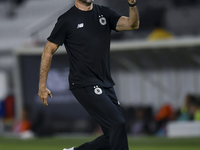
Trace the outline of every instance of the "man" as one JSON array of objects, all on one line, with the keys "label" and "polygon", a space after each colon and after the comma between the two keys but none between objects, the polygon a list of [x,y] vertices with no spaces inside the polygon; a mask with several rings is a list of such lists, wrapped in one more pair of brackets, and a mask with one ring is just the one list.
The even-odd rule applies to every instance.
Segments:
[{"label": "man", "polygon": [[129,8],[129,17],[121,16],[111,9],[110,8],[93,4],[93,0],[75,0],[75,5],[65,13],[60,16],[47,42],[42,55],[40,72],[39,91],[39,96],[44,105],[47,105],[47,97],[53,97],[50,91],[46,86],[47,75],[50,67],[52,57],[54,53],[58,48],[58,47],[64,43],[67,51],[70,63],[69,86],[73,94],[79,102],[87,111],[100,125],[104,134],[93,141],[84,144],[76,148],[74,147],[67,150],[106,150],[104,149],[113,150],[129,150],[128,146],[127,137],[125,129],[125,124],[120,105],[113,88],[114,84],[110,74],[110,36],[111,30],[119,31],[139,29],[139,17],[136,5],[136,0],[128,0]]}]

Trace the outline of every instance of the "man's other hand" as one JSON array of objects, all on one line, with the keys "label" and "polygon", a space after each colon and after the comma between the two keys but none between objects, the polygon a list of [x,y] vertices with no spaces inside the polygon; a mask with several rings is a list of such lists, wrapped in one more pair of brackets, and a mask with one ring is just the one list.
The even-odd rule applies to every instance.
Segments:
[{"label": "man's other hand", "polygon": [[47,100],[48,96],[51,98],[52,98],[52,95],[50,90],[46,88],[40,88],[38,94],[41,100],[44,105],[48,106]]}]

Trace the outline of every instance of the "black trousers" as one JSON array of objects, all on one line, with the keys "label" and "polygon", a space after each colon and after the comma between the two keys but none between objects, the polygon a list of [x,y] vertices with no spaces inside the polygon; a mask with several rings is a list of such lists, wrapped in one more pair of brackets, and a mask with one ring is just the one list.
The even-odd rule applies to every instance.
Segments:
[{"label": "black trousers", "polygon": [[97,138],[93,141],[85,143],[78,147],[74,149],[76,150],[128,150],[128,144],[126,131],[125,126],[125,122],[119,102],[117,99],[115,92],[113,87],[109,88],[105,88],[96,86],[91,86],[89,87],[84,87],[78,88],[71,90],[74,95],[79,102],[96,121],[98,122],[102,129],[103,133],[104,134]]}]

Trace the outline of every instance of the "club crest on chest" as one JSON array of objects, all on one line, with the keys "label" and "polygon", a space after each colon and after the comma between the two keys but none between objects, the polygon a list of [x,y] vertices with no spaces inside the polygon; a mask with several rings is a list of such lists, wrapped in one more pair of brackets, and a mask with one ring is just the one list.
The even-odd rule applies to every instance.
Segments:
[{"label": "club crest on chest", "polygon": [[107,23],[106,18],[102,15],[99,16],[99,21],[101,25],[106,25]]},{"label": "club crest on chest", "polygon": [[94,86],[94,93],[98,95],[101,95],[103,93],[102,89],[97,86]]}]

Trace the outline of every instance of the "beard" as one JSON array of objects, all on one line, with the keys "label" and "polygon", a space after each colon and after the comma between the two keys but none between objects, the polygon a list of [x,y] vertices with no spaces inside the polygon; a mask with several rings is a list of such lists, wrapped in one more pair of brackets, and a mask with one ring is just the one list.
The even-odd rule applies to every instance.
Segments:
[{"label": "beard", "polygon": [[91,3],[95,0],[78,0],[81,2],[86,5],[91,5]]}]

